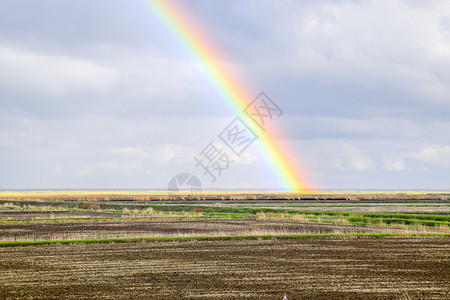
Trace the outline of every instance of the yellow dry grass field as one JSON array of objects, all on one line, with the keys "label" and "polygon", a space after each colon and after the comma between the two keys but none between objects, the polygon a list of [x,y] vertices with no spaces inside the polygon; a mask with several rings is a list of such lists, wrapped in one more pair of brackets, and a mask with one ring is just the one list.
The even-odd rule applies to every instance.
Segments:
[{"label": "yellow dry grass field", "polygon": [[337,192],[322,192],[300,193],[276,192],[242,191],[202,191],[193,193],[189,192],[145,191],[2,191],[0,194],[0,199],[11,200],[68,200],[91,201],[127,200],[140,201],[163,201],[188,199],[189,200],[264,200],[272,199],[293,200],[353,200],[351,201],[364,200],[400,199],[407,200],[423,199],[430,200],[450,200],[450,192],[347,192],[343,191]]}]

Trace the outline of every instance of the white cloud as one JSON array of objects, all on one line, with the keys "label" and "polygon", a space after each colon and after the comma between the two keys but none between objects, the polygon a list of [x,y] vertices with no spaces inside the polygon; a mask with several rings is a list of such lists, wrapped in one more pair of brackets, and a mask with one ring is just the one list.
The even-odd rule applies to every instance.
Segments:
[{"label": "white cloud", "polygon": [[123,147],[121,148],[116,148],[111,150],[112,153],[115,153],[129,155],[148,156],[149,156],[149,153],[146,152],[139,147]]},{"label": "white cloud", "polygon": [[364,171],[373,170],[374,168],[374,163],[372,159],[368,156],[363,154],[360,154],[350,158],[347,158],[351,169],[357,171]]},{"label": "white cloud", "polygon": [[65,96],[75,92],[88,92],[103,93],[108,91],[116,85],[119,79],[119,73],[117,70],[102,66],[93,61],[65,56],[53,56],[15,49],[2,47],[0,50],[0,88],[4,90],[11,90],[19,94],[25,92],[29,94],[39,93],[45,96],[58,97]]},{"label": "white cloud", "polygon": [[337,138],[358,138],[363,139],[386,138],[413,138],[425,134],[429,137],[430,128],[432,128],[434,133],[438,134],[441,139],[441,134],[450,128],[450,123],[436,122],[419,122],[406,119],[381,117],[361,119],[360,118],[328,117],[321,117],[309,116],[305,117],[295,116],[283,116],[283,122],[290,125],[285,125],[289,134],[297,137],[308,138],[328,138],[332,137]]},{"label": "white cloud", "polygon": [[292,39],[288,46],[295,53],[291,56],[284,55],[271,60],[262,57],[263,61],[257,62],[276,70],[282,69],[295,73],[298,79],[312,79],[327,84],[340,84],[371,89],[394,90],[413,98],[428,102],[450,105],[450,40],[450,30],[443,25],[449,16],[450,1],[436,1],[426,7],[418,7],[409,5],[408,1],[393,0],[383,1],[325,1],[315,2],[316,5],[304,5],[298,2],[291,6],[292,13],[287,15],[285,1],[278,3],[273,13],[275,17],[281,21],[276,32],[276,42],[280,37]]},{"label": "white cloud", "polygon": [[400,152],[399,149],[392,149],[392,150],[388,152],[382,153],[382,163],[385,170],[392,171],[400,171],[405,170],[407,166],[406,166],[405,160],[407,156],[403,150],[403,148]]},{"label": "white cloud", "polygon": [[164,145],[156,146],[150,151],[151,158],[154,163],[162,166],[166,166],[170,164],[179,164],[183,165],[186,164],[193,167],[194,165],[194,158],[193,160],[194,155],[200,151],[193,148],[180,145],[176,144],[166,144]]},{"label": "white cloud", "polygon": [[423,162],[437,164],[443,167],[448,168],[450,167],[450,146],[429,145],[431,146],[426,146],[421,149],[417,152],[409,152],[408,155],[409,158],[415,159]]},{"label": "white cloud", "polygon": [[140,168],[140,165],[135,163],[122,163],[108,162],[104,162],[102,163],[98,163],[87,165],[86,165],[77,171],[76,173],[81,176],[87,176],[92,174],[93,173],[107,171],[131,171]]},{"label": "white cloud", "polygon": [[340,155],[346,164],[345,168],[357,171],[366,171],[375,169],[375,164],[371,157],[364,152],[364,150],[357,146],[350,143],[341,143]]},{"label": "white cloud", "polygon": [[309,170],[340,171],[346,170],[361,171],[368,171],[376,169],[376,164],[371,156],[367,153],[365,148],[351,141],[336,140],[332,139],[328,139],[326,140],[310,140],[302,142],[301,148],[303,153],[302,157],[302,161]]},{"label": "white cloud", "polygon": [[384,159],[383,162],[384,168],[390,171],[400,171],[405,169],[405,165],[404,161],[399,159],[399,160]]}]

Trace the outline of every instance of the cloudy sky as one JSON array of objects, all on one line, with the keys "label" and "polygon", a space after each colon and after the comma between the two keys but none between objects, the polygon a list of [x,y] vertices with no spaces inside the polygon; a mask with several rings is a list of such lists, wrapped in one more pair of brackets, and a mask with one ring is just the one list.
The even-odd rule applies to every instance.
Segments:
[{"label": "cloudy sky", "polygon": [[[256,147],[250,147],[214,184],[196,167],[193,158],[235,117],[204,75],[200,62],[192,60],[140,0],[77,0],[53,1],[0,0],[0,189],[96,188],[164,188],[176,173],[190,171],[197,175],[205,188],[278,189],[280,185]],[[181,3],[227,61],[222,62],[236,70],[255,94],[263,90],[283,109],[284,115],[278,121],[285,138],[317,189],[450,189],[450,2],[426,0],[332,1],[254,0],[224,1],[190,0]]]}]

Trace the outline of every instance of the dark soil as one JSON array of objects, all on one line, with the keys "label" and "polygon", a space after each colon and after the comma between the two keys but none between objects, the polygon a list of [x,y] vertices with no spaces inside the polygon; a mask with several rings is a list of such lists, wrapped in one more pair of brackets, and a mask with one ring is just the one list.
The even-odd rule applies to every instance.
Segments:
[{"label": "dark soil", "polygon": [[0,248],[0,299],[31,298],[114,299],[282,299],[285,292],[290,299],[450,299],[450,244],[448,238],[367,238],[363,239],[347,238],[341,239],[270,240],[189,241],[112,244],[88,244],[54,245]]},{"label": "dark soil", "polygon": [[64,218],[87,218],[110,217],[120,217],[124,215],[120,213],[85,211],[56,211],[50,212],[28,211],[14,211],[8,212],[2,211],[0,214],[0,220],[6,220],[10,219],[21,220],[36,220],[41,219]]}]

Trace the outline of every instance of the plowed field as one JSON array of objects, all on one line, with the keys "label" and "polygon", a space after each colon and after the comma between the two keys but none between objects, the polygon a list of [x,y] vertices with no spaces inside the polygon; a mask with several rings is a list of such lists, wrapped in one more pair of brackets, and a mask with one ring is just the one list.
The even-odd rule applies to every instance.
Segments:
[{"label": "plowed field", "polygon": [[155,299],[281,299],[286,291],[289,299],[450,299],[450,243],[448,238],[345,238],[339,239],[270,240],[184,241],[131,243],[52,245],[0,248],[0,298],[55,298],[90,299],[94,298]]}]

